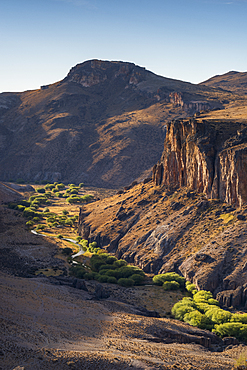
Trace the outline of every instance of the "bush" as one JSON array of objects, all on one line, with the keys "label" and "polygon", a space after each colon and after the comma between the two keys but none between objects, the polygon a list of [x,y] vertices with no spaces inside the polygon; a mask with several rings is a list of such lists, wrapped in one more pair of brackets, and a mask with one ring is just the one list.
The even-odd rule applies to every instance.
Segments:
[{"label": "bush", "polygon": [[169,272],[171,273],[159,274],[154,276],[153,279],[154,284],[162,286],[165,281],[175,281],[179,283],[180,287],[184,287],[185,281],[186,281],[184,277],[181,276],[174,272]]},{"label": "bush", "polygon": [[62,211],[63,215],[68,215],[69,213],[69,211],[65,209]]},{"label": "bush", "polygon": [[21,205],[17,205],[16,208],[17,210],[22,212],[25,208],[25,206]]},{"label": "bush", "polygon": [[225,337],[230,336],[237,338],[237,339],[242,341],[247,342],[247,325],[237,322],[232,322],[228,323],[225,323],[218,325],[215,326],[215,329],[212,330],[214,333],[221,337]]},{"label": "bush", "polygon": [[79,265],[75,266],[71,266],[69,270],[70,274],[71,275],[72,275],[78,278],[83,278],[84,276],[87,272],[85,268],[81,266],[77,266]]},{"label": "bush", "polygon": [[56,188],[60,190],[60,189],[64,189],[65,187],[66,186],[62,183],[58,183],[56,186]]},{"label": "bush", "polygon": [[134,281],[135,284],[133,285],[139,285],[144,281],[145,277],[139,274],[134,274],[129,277]]},{"label": "bush", "polygon": [[23,216],[25,217],[29,217],[33,218],[34,217],[39,214],[33,210],[29,207],[26,207],[23,212]]},{"label": "bush", "polygon": [[57,237],[57,238],[62,239],[63,237],[63,235],[62,234],[58,234]]},{"label": "bush", "polygon": [[26,222],[26,224],[28,227],[32,227],[34,224],[35,223],[31,220],[30,220]]},{"label": "bush", "polygon": [[184,315],[184,322],[185,322],[193,326],[195,326],[202,329],[207,329],[211,330],[213,327],[213,325],[210,319],[205,315],[201,313],[197,310],[192,310],[194,311],[189,312]]},{"label": "bush", "polygon": [[48,190],[48,189],[51,190],[55,188],[55,185],[53,184],[47,184],[43,187]]},{"label": "bush", "polygon": [[45,188],[38,188],[37,187],[36,192],[41,193],[45,193],[46,192]]},{"label": "bush", "polygon": [[[112,264],[117,261],[117,258],[113,256],[108,256],[106,259],[106,263],[110,265],[114,265]],[[97,245],[97,243],[95,242],[93,243],[96,243],[96,247]],[[114,266],[115,268],[118,266]]]},{"label": "bush", "polygon": [[208,299],[213,299],[213,296],[211,292],[209,291],[202,290],[198,291],[198,292],[194,294],[193,298],[195,302],[201,302],[208,303]]},{"label": "bush", "polygon": [[78,194],[78,190],[74,189],[73,188],[70,192],[70,194]]},{"label": "bush", "polygon": [[191,283],[188,281],[187,281],[185,285],[186,286],[186,290],[192,294],[194,294],[192,293],[196,290],[197,292],[196,287],[196,285]]},{"label": "bush", "polygon": [[105,275],[100,275],[97,280],[102,283],[104,283],[108,282],[109,277]]},{"label": "bush", "polygon": [[41,224],[38,224],[36,227],[37,230],[44,230],[45,229],[45,225]]},{"label": "bush", "polygon": [[84,187],[84,183],[80,183],[79,185],[79,189],[80,188]]},{"label": "bush", "polygon": [[82,202],[87,202],[91,201],[94,197],[93,195],[87,194],[81,197],[80,198]]},{"label": "bush", "polygon": [[176,290],[180,288],[180,284],[178,282],[174,281],[165,281],[162,286],[164,289],[165,290]]},{"label": "bush", "polygon": [[244,324],[247,324],[247,313],[243,314],[232,314],[231,318],[231,322],[240,322]]},{"label": "bush", "polygon": [[107,283],[117,284],[117,279],[116,278],[112,276],[113,277],[108,277],[107,279]]},{"label": "bush", "polygon": [[134,281],[132,279],[128,278],[121,278],[116,282],[121,286],[126,287],[130,287],[134,285]]},{"label": "bush", "polygon": [[43,213],[49,212],[49,208],[47,207],[46,206],[43,210]]},{"label": "bush", "polygon": [[206,316],[215,324],[221,324],[229,322],[231,320],[232,314],[231,312],[221,309],[216,306],[214,306],[216,307],[211,309],[206,312]]},{"label": "bush", "polygon": [[67,247],[65,247],[64,249],[63,247],[62,254],[67,255],[67,256],[72,255],[73,251],[71,248]]},{"label": "bush", "polygon": [[123,266],[127,266],[127,262],[125,260],[121,259],[116,261],[113,263],[114,266],[119,267],[119,268]]}]

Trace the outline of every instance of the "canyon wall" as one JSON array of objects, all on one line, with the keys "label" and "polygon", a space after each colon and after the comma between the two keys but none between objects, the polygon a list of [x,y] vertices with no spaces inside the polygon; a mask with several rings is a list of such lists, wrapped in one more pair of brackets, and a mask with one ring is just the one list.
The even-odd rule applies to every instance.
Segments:
[{"label": "canyon wall", "polygon": [[166,127],[166,135],[163,154],[160,160],[153,168],[153,180],[156,185],[164,185],[170,188],[174,188],[185,186],[197,191],[206,195],[208,199],[217,198],[225,202],[239,206],[247,201],[247,132],[246,127],[239,123],[229,122],[206,121],[198,119],[188,119],[186,120],[178,120],[168,123]]}]

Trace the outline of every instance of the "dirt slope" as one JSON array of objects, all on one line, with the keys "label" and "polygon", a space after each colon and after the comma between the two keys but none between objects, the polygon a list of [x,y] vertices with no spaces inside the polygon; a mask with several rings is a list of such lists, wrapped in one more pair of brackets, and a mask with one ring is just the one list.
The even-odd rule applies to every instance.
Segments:
[{"label": "dirt slope", "polygon": [[199,84],[200,85],[202,85],[210,87],[220,88],[226,90],[239,94],[247,94],[247,72],[241,72],[231,71],[222,75],[217,75]]}]

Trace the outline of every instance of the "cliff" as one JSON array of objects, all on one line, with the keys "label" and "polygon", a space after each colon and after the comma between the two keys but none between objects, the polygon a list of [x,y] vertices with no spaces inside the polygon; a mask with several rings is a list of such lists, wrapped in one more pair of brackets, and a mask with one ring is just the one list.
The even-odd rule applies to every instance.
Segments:
[{"label": "cliff", "polygon": [[226,122],[211,120],[207,121],[200,119],[187,119],[172,121],[166,125],[166,135],[163,154],[160,160],[153,168],[153,180],[155,184],[175,188],[185,186],[197,191],[206,195],[208,199],[217,198],[227,203],[234,204],[240,206],[247,201],[247,181],[246,177],[247,169],[247,133],[246,124],[230,121]]}]

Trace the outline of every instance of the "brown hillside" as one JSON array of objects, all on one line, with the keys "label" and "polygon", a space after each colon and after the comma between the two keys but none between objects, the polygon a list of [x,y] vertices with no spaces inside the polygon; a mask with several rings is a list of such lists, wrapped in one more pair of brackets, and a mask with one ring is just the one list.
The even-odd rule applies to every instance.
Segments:
[{"label": "brown hillside", "polygon": [[217,75],[199,84],[200,86],[204,85],[205,86],[224,89],[238,94],[247,94],[247,72],[241,72],[231,71],[222,75]]},{"label": "brown hillside", "polygon": [[246,133],[247,123],[244,109],[237,119],[233,120],[234,111],[229,108],[226,120],[218,120],[218,111],[200,115],[196,118],[173,121],[166,125],[166,136],[163,153],[159,162],[153,167],[153,182],[140,183],[129,190],[99,202],[85,206],[80,215],[79,231],[82,236],[97,243],[112,252],[143,268],[148,273],[157,273],[173,271],[180,272],[190,280],[197,284],[198,288],[212,291],[222,304],[229,306],[247,306],[247,300],[247,243],[247,205],[246,181],[247,177],[247,156],[246,152],[247,138]]},{"label": "brown hillside", "polygon": [[0,179],[6,181],[22,178],[28,182],[45,180],[49,181],[82,182],[101,187],[117,187],[130,183],[135,179],[145,177],[162,153],[165,134],[164,124],[174,118],[185,117],[197,111],[228,106],[231,101],[241,104],[240,97],[210,88],[161,77],[131,63],[92,60],[75,66],[64,80],[52,85],[44,86],[39,90],[16,93],[0,93]]}]

